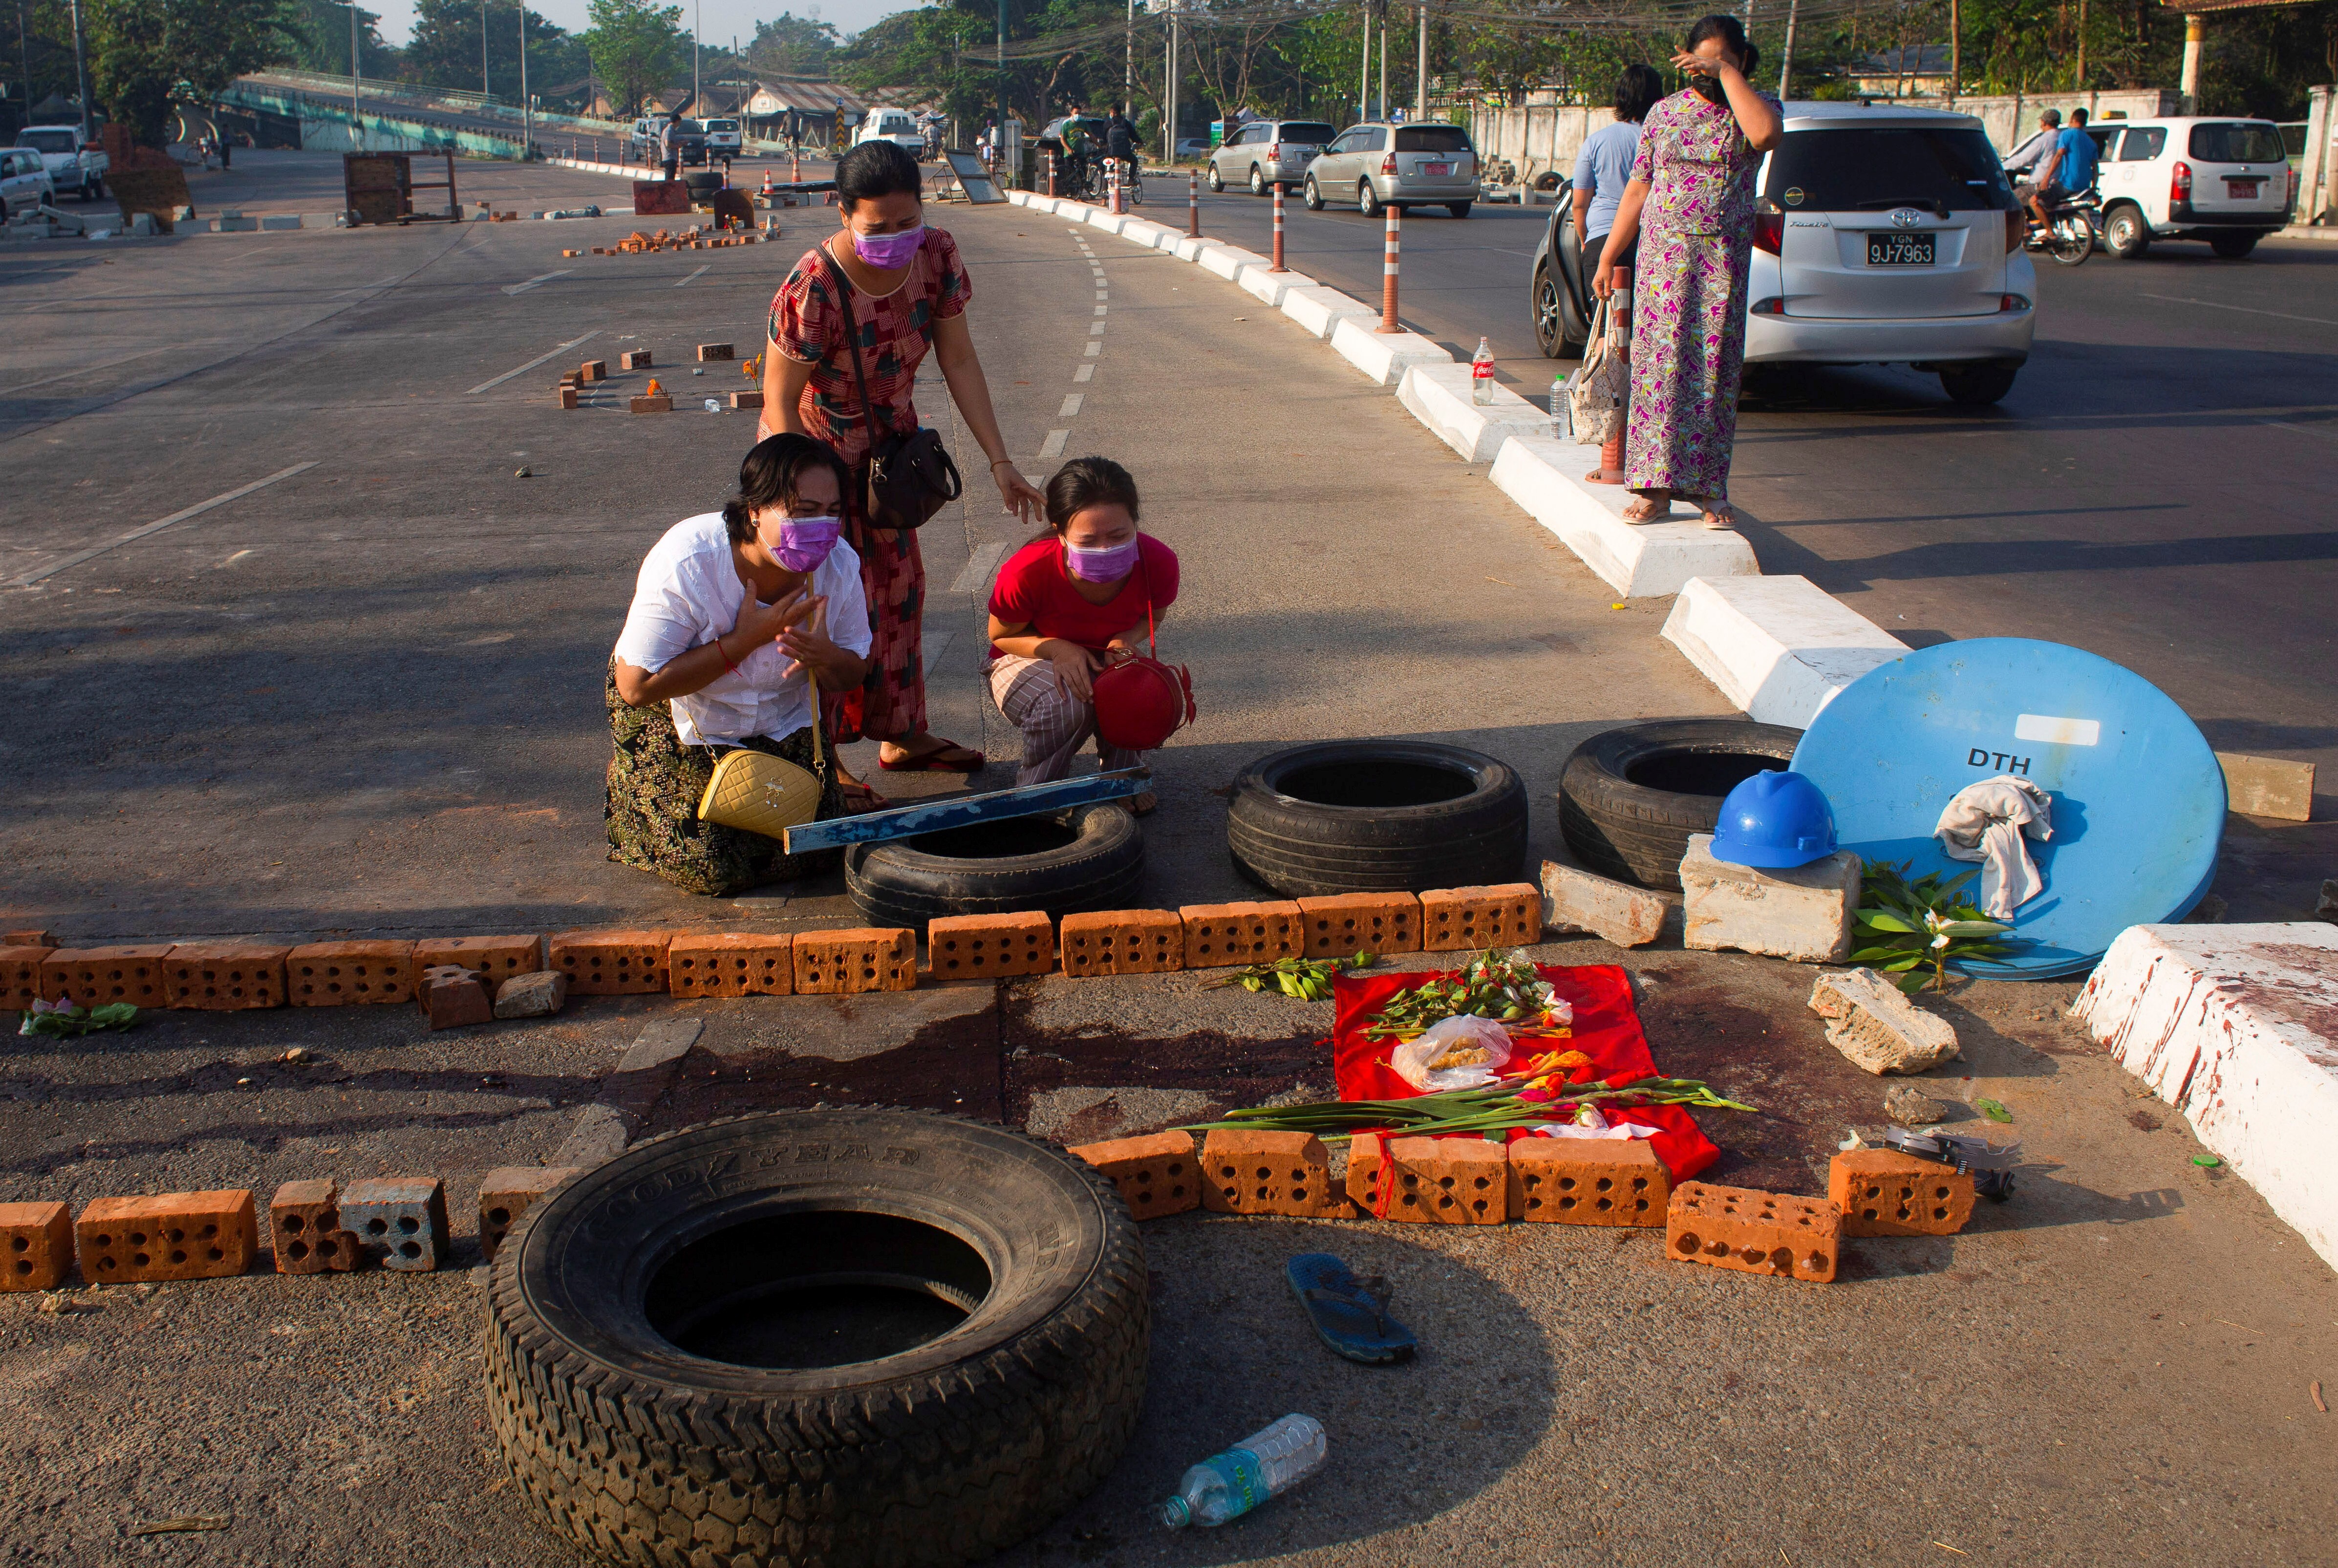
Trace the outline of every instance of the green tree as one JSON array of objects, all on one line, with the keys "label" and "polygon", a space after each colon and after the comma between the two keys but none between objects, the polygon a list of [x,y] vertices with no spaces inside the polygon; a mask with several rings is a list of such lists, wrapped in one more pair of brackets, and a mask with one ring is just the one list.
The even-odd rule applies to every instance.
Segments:
[{"label": "green tree", "polygon": [[[296,32],[282,63],[304,70],[345,77],[349,72],[349,6],[331,0],[295,0]],[[378,29],[380,15],[358,7],[359,24],[359,48],[361,74],[370,79],[384,79],[402,75],[404,64],[402,53],[384,42]]]},{"label": "green tree", "polygon": [[777,18],[758,22],[755,35],[743,53],[743,63],[753,71],[774,75],[820,77],[827,74],[830,57],[843,42],[835,25],[826,22],[799,17],[784,10]]},{"label": "green tree", "polygon": [[588,14],[593,25],[584,35],[594,65],[622,117],[636,113],[645,98],[669,83],[688,58],[679,5],[658,5],[652,0],[590,0]]},{"label": "green tree", "polygon": [[163,146],[172,102],[183,96],[200,101],[215,97],[234,77],[287,58],[300,38],[299,15],[277,0],[93,0],[84,8],[85,45],[93,95],[113,119],[127,126],[138,143]]},{"label": "green tree", "polygon": [[[479,0],[417,0],[415,28],[404,54],[406,79],[435,86],[480,92],[482,82],[482,9]],[[519,95],[521,9],[516,0],[488,0],[485,12],[486,78],[491,94],[516,103]],[[539,94],[545,85],[584,74],[584,62],[581,44],[532,9],[526,12],[529,87]]]}]

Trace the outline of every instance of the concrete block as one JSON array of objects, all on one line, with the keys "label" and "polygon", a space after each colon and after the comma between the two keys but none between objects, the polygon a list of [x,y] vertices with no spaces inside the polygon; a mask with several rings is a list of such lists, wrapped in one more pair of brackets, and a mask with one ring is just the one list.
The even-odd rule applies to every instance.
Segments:
[{"label": "concrete block", "polygon": [[794,988],[797,995],[842,995],[915,989],[917,979],[915,931],[909,928],[851,928],[799,933],[793,938]]},{"label": "concrete block", "polygon": [[1301,956],[1304,948],[1304,926],[1299,905],[1286,900],[1182,906],[1179,912],[1184,929],[1184,967],[1188,969],[1266,963]]},{"label": "concrete block", "polygon": [[786,933],[736,932],[676,935],[666,952],[670,989],[674,995],[713,996],[785,995],[793,994],[793,938]]},{"label": "concrete block", "polygon": [[1059,927],[1058,945],[1063,974],[1074,977],[1169,972],[1184,968],[1184,925],[1178,913],[1163,910],[1086,911],[1065,916]]},{"label": "concrete block", "polygon": [[1155,250],[1163,249],[1164,240],[1174,237],[1175,232],[1161,224],[1144,219],[1131,218],[1119,231],[1123,239]]},{"label": "concrete block", "polygon": [[702,343],[697,346],[696,358],[700,363],[733,360],[734,357],[734,346],[730,343]]},{"label": "concrete block", "polygon": [[33,1001],[44,998],[43,963],[55,949],[48,944],[34,946],[12,942],[0,949],[0,1012],[28,1010]]},{"label": "concrete block", "polygon": [[646,349],[622,352],[620,358],[620,368],[624,371],[644,370],[653,368],[653,352]]},{"label": "concrete block", "polygon": [[173,946],[163,962],[164,1004],[172,1009],[238,1010],[275,1008],[285,1005],[288,947],[265,945],[184,943]]},{"label": "concrete block", "polygon": [[1279,307],[1288,318],[1321,339],[1330,338],[1340,320],[1351,318],[1375,323],[1381,312],[1338,290],[1319,285],[1297,287],[1285,291]]},{"label": "concrete block", "polygon": [[2330,1266],[2338,1267],[2338,927],[2317,920],[2293,923],[2138,926],[2117,936],[2071,1008],[2071,1015],[2123,1066],[2185,1116],[2202,1144],[2225,1161]]},{"label": "concrete block", "polygon": [[1429,890],[1420,895],[1423,951],[1467,951],[1534,944],[1541,939],[1541,893],[1530,883]]},{"label": "concrete block", "polygon": [[415,942],[411,965],[418,984],[423,972],[433,967],[455,965],[480,974],[491,993],[502,983],[516,975],[541,971],[545,967],[542,938],[535,935],[425,939]]},{"label": "concrete block", "polygon": [[1286,294],[1292,289],[1317,287],[1317,280],[1311,277],[1291,270],[1279,274],[1271,270],[1271,257],[1263,265],[1243,268],[1236,279],[1238,285],[1268,306],[1280,309]]},{"label": "concrete block", "polygon": [[557,405],[564,409],[574,409],[581,407],[581,398],[578,389],[572,386],[562,386],[556,389]]},{"label": "concrete block", "polygon": [[1545,932],[1588,932],[1617,946],[1633,947],[1654,943],[1661,933],[1665,915],[1665,900],[1653,892],[1556,862],[1544,861],[1541,869],[1542,922]]},{"label": "concrete block", "polygon": [[1598,450],[1550,437],[1546,411],[1544,430],[1515,433],[1497,451],[1488,479],[1626,599],[1675,595],[1693,577],[1719,578],[1758,574],[1761,568],[1749,541],[1736,531],[1706,529],[1694,521],[1629,524],[1620,514],[1633,495],[1626,486],[1592,485],[1580,476],[1597,466]]},{"label": "concrete block", "polygon": [[1415,365],[1452,364],[1452,355],[1430,339],[1410,332],[1382,334],[1373,328],[1372,320],[1358,318],[1345,318],[1335,323],[1329,338],[1334,350],[1377,386],[1396,387],[1407,369]]},{"label": "concrete block", "polygon": [[77,1218],[75,1230],[84,1279],[103,1285],[234,1277],[248,1270],[256,1250],[256,1219],[253,1197],[248,1190],[221,1190],[131,1198],[100,1198],[88,1204]]},{"label": "concrete block", "polygon": [[340,1225],[356,1235],[365,1257],[393,1271],[435,1271],[447,1257],[449,1245],[443,1183],[436,1178],[390,1177],[354,1181],[342,1191],[339,1205]]},{"label": "concrete block", "polygon": [[1201,248],[1195,259],[1202,270],[1232,281],[1246,268],[1254,267],[1262,269],[1271,264],[1267,259],[1245,249],[1219,242],[1208,242]]},{"label": "concrete block", "polygon": [[1521,1220],[1616,1227],[1660,1227],[1665,1224],[1671,1190],[1670,1172],[1644,1139],[1623,1140],[1531,1137],[1509,1144],[1509,1215]]},{"label": "concrete block", "polygon": [[1869,1148],[1837,1153],[1830,1162],[1829,1199],[1842,1214],[1843,1234],[1853,1236],[1950,1235],[1960,1231],[1970,1219],[1976,1199],[1974,1178],[1948,1165],[1889,1150]]},{"label": "concrete block", "polygon": [[1304,956],[1310,958],[1348,958],[1361,951],[1381,956],[1420,951],[1421,916],[1420,899],[1408,892],[1373,893],[1301,897],[1296,901],[1301,916]]},{"label": "concrete block", "polygon": [[142,1008],[159,1008],[166,1005],[165,964],[172,944],[104,946],[86,949],[55,949],[41,962],[41,992],[52,1003],[68,996],[74,1004],[86,1007],[126,1002]]},{"label": "concrete block", "polygon": [[2303,822],[2311,820],[2316,770],[2313,763],[2216,751],[2226,782],[2229,810],[2238,814]]},{"label": "concrete block", "polygon": [[1829,1020],[1826,1037],[1851,1062],[1873,1074],[1920,1073],[1959,1056],[1959,1044],[1952,1026],[1944,1019],[1918,1006],[1890,980],[1869,967],[1823,972],[1817,979],[1808,1004],[1812,1011]]},{"label": "concrete block", "polygon": [[556,1015],[564,1006],[569,985],[568,975],[559,971],[540,971],[511,977],[495,990],[494,1014],[498,1020]]},{"label": "concrete block", "polygon": [[1508,1157],[1502,1146],[1478,1138],[1385,1138],[1367,1133],[1351,1139],[1346,1181],[1348,1196],[1366,1215],[1399,1222],[1474,1225],[1498,1225],[1509,1218]]},{"label": "concrete block", "polygon": [[262,231],[296,230],[302,226],[300,215],[263,215],[260,220],[260,226]]},{"label": "concrete block", "polygon": [[1491,463],[1505,443],[1514,436],[1536,436],[1547,433],[1548,416],[1509,388],[1496,386],[1493,403],[1482,407],[1473,401],[1471,366],[1449,360],[1407,365],[1398,384],[1398,401],[1431,432],[1469,463]]},{"label": "concrete block", "polygon": [[761,410],[765,405],[764,393],[759,389],[754,390],[732,392],[729,396],[729,405],[733,410],[742,409]]},{"label": "concrete block", "polygon": [[0,1291],[25,1291],[55,1289],[69,1274],[74,1260],[74,1234],[69,1212],[64,1203],[54,1201],[0,1202]]},{"label": "concrete block", "polygon": [[1675,1188],[1667,1211],[1667,1254],[1674,1259],[1724,1269],[1819,1282],[1832,1281],[1839,1263],[1842,1226],[1842,1211],[1830,1200],[1691,1181]]},{"label": "concrete block", "polygon": [[601,932],[576,931],[555,935],[547,939],[547,967],[567,975],[569,993],[576,995],[653,994],[668,990],[667,950],[674,934],[663,931],[631,930]]},{"label": "concrete block", "polygon": [[1106,232],[1119,234],[1129,220],[1127,214],[1114,214],[1102,207],[1093,207],[1088,209],[1083,220],[1090,226]]},{"label": "concrete block", "polygon": [[479,1196],[479,1234],[486,1257],[492,1260],[510,1230],[527,1211],[581,1168],[574,1167],[504,1167],[490,1171],[482,1177]]},{"label": "concrete block", "polygon": [[1844,849],[1800,868],[1763,869],[1729,865],[1714,859],[1710,852],[1712,834],[1693,835],[1680,868],[1684,890],[1684,943],[1690,948],[1706,950],[1731,948],[1807,963],[1842,963],[1848,956],[1863,867],[1857,853]]},{"label": "concrete block", "polygon": [[1045,911],[946,917],[931,919],[928,930],[928,971],[936,980],[984,979],[1007,975],[1046,975],[1055,968],[1056,954],[1053,926]]},{"label": "concrete block", "polygon": [[476,973],[452,964],[426,970],[415,990],[417,1003],[431,1031],[486,1023],[493,1019],[493,1005],[489,990]]},{"label": "concrete block", "polygon": [[1905,653],[1905,645],[1799,576],[1744,575],[1715,578],[1698,576],[1683,584],[1662,632],[1733,704],[1758,721],[1804,729],[1833,695],[1862,674]]},{"label": "concrete block", "polygon": [[305,1006],[405,1003],[413,1000],[412,942],[389,940],[355,940],[307,945],[292,949],[287,959],[287,995],[291,1005]]},{"label": "concrete block", "polygon": [[629,401],[629,411],[634,414],[652,414],[670,412],[673,407],[673,397],[669,395],[661,394],[656,396],[642,395],[632,397]]},{"label": "concrete block", "polygon": [[599,381],[606,378],[608,373],[605,360],[594,359],[582,362],[579,368],[580,379],[587,383]]},{"label": "concrete block", "polygon": [[275,1268],[279,1273],[299,1275],[352,1271],[362,1259],[356,1236],[339,1223],[338,1183],[329,1179],[289,1181],[280,1185],[269,1204],[268,1222]]},{"label": "concrete block", "polygon": [[1320,1138],[1302,1132],[1215,1130],[1206,1133],[1201,1155],[1203,1206],[1213,1212],[1309,1218],[1346,1218],[1352,1213],[1346,1198],[1330,1175],[1328,1152]]},{"label": "concrete block", "polygon": [[1135,1220],[1144,1220],[1199,1208],[1203,1189],[1193,1134],[1179,1130],[1075,1147],[1066,1150],[1113,1181]]}]

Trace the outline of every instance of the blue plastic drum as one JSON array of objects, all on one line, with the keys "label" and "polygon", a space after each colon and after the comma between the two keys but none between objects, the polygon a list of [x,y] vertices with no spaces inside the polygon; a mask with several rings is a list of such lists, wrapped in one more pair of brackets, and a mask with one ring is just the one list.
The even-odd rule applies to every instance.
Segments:
[{"label": "blue plastic drum", "polygon": [[1943,808],[1960,789],[2004,774],[2038,784],[2052,800],[2052,838],[2026,841],[2046,888],[2015,913],[2013,956],[1962,965],[1976,975],[2036,978],[2081,972],[2096,965],[2117,934],[2132,925],[2179,920],[2203,897],[2213,879],[2227,803],[2221,766],[2196,725],[2168,697],[2131,671],[2081,649],[2023,639],[1986,639],[1921,649],[1872,670],[1843,691],[1813,719],[1791,763],[1825,792],[1836,816],[1841,844],[1871,861],[1912,862],[1911,873],[1979,871],[1979,865],[1950,859],[1931,834]]}]

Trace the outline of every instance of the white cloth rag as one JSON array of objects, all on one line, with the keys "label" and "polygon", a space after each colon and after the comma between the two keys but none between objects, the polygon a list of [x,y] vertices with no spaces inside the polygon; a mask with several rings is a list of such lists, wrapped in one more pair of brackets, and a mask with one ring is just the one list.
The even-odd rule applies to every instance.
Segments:
[{"label": "white cloth rag", "polygon": [[1950,858],[1982,864],[1979,906],[1991,919],[2010,920],[2019,907],[2041,893],[2045,886],[2023,842],[2025,836],[2043,842],[2052,837],[2049,797],[2033,782],[2009,775],[2001,775],[1959,790],[1944,809],[1933,832]]}]

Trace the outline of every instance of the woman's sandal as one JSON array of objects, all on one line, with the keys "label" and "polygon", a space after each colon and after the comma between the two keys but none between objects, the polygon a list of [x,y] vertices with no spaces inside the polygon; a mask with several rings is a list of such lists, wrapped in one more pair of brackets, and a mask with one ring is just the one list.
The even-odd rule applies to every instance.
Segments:
[{"label": "woman's sandal", "polygon": [[846,815],[857,815],[889,809],[892,803],[866,784],[856,780],[839,779],[836,787],[843,801]]},{"label": "woman's sandal", "polygon": [[1128,804],[1132,815],[1140,818],[1150,815],[1157,808],[1158,804],[1156,793],[1147,790],[1130,798]]},{"label": "woman's sandal", "polygon": [[987,761],[985,753],[936,737],[938,743],[928,750],[898,760],[885,760],[880,751],[879,767],[886,771],[923,771],[969,774],[979,770]]},{"label": "woman's sandal", "polygon": [[1329,1253],[1294,1255],[1286,1265],[1287,1281],[1322,1341],[1340,1357],[1368,1365],[1386,1365],[1410,1357],[1419,1341],[1410,1330],[1387,1316],[1392,1292],[1387,1280],[1379,1275],[1359,1281],[1341,1259]]},{"label": "woman's sandal", "polygon": [[1704,506],[1700,521],[1704,528],[1719,531],[1734,531],[1736,527],[1736,521],[1733,508],[1725,502],[1717,506]]},{"label": "woman's sandal", "polygon": [[1667,497],[1662,499],[1647,496],[1636,496],[1621,512],[1622,520],[1633,524],[1644,524],[1664,520],[1671,512],[1671,499]]}]

